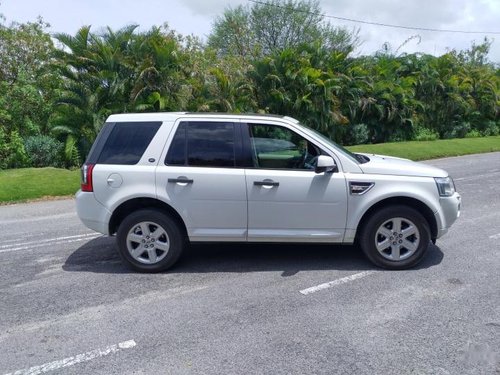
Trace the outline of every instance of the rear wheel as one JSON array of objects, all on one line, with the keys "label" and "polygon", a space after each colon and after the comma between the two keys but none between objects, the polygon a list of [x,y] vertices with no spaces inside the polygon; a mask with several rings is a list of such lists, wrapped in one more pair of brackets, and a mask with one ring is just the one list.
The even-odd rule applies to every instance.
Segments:
[{"label": "rear wheel", "polygon": [[360,244],[365,254],[372,262],[378,266],[389,269],[406,269],[414,266],[422,260],[429,246],[430,240],[430,232],[429,225],[424,217],[417,211],[411,207],[403,206],[391,206],[382,209],[374,213],[368,220],[362,229],[360,236]]},{"label": "rear wheel", "polygon": [[176,222],[159,210],[149,209],[144,209],[132,213],[125,218],[120,225],[117,232],[117,243],[120,254],[127,264],[137,271],[144,272],[158,272],[166,270],[174,265],[182,253],[185,243],[181,230]]}]

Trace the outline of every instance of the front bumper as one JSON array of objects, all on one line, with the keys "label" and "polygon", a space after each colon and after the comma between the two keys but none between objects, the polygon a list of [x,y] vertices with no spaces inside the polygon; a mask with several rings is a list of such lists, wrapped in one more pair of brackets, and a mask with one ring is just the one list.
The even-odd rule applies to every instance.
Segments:
[{"label": "front bumper", "polygon": [[108,235],[109,233],[109,221],[111,217],[111,212],[95,199],[93,192],[82,192],[80,189],[76,194],[76,203],[77,213],[80,219],[85,226],[95,231]]},{"label": "front bumper", "polygon": [[438,225],[438,229],[436,238],[439,238],[444,235],[460,215],[461,211],[461,196],[456,191],[452,196],[448,197],[440,197],[440,201],[439,199],[441,209],[435,213]]}]

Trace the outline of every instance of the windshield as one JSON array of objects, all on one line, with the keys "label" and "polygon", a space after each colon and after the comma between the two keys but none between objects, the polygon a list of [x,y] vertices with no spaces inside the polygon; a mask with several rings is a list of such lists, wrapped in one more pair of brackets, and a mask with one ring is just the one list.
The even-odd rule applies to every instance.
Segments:
[{"label": "windshield", "polygon": [[333,141],[319,132],[302,124],[299,124],[304,127],[308,130],[312,132],[324,142],[334,149],[340,152],[341,152],[350,158],[350,159],[359,164],[365,162],[363,158],[358,157],[362,155],[355,154],[338,144]]}]

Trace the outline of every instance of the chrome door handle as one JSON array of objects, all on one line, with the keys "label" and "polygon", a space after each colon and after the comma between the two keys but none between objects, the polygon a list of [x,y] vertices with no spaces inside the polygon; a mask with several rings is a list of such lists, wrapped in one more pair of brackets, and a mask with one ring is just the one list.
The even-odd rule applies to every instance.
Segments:
[{"label": "chrome door handle", "polygon": [[195,181],[192,179],[188,179],[188,178],[184,176],[180,176],[177,178],[169,178],[168,181],[170,183],[176,183],[187,184],[191,184]]},{"label": "chrome door handle", "polygon": [[279,182],[274,181],[269,179],[266,179],[262,181],[254,181],[254,185],[259,186],[279,186]]}]

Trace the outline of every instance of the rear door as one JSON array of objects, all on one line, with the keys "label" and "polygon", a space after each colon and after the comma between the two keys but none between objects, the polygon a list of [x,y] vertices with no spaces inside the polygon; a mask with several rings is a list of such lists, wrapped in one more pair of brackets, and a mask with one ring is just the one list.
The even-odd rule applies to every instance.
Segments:
[{"label": "rear door", "polygon": [[224,120],[196,120],[185,119],[177,121],[175,125],[162,160],[156,170],[156,187],[158,198],[170,204],[182,216],[187,227],[189,237],[193,241],[245,241],[247,233],[247,201],[244,169],[239,166],[242,150],[239,122]]},{"label": "rear door", "polygon": [[347,210],[347,191],[345,178],[342,172],[316,174],[314,170],[317,156],[326,153],[305,135],[283,125],[268,123],[250,123],[243,130],[245,148],[251,155],[253,167],[245,169],[248,199],[248,241],[342,242],[345,229]]}]

